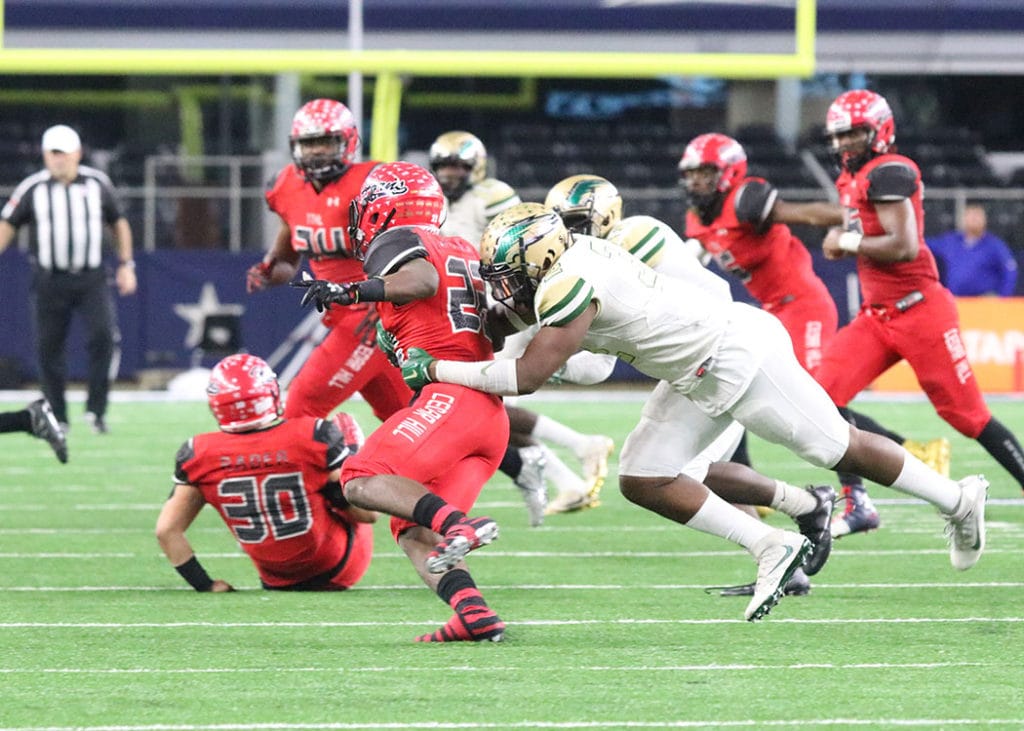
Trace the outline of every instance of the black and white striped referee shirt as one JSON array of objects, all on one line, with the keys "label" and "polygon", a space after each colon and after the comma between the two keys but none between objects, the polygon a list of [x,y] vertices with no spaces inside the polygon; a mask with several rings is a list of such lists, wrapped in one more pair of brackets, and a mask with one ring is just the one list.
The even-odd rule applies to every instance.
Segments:
[{"label": "black and white striped referee shirt", "polygon": [[102,248],[105,224],[113,224],[123,216],[112,183],[105,173],[81,164],[77,178],[67,186],[54,179],[49,171],[43,170],[28,177],[19,184],[0,213],[0,217],[17,229],[28,222],[33,224],[31,255],[38,267],[44,270],[74,273],[101,268],[103,257]]}]

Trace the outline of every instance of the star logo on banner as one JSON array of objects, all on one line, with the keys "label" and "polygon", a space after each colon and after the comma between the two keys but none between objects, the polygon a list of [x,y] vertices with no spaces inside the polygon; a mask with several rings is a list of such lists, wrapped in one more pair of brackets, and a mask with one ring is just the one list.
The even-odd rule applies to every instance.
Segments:
[{"label": "star logo on banner", "polygon": [[203,286],[197,303],[191,304],[182,303],[173,305],[174,313],[189,323],[189,329],[184,340],[185,347],[191,349],[197,347],[202,340],[206,317],[214,315],[241,316],[245,310],[244,304],[222,304],[219,300],[214,284],[206,281]]}]

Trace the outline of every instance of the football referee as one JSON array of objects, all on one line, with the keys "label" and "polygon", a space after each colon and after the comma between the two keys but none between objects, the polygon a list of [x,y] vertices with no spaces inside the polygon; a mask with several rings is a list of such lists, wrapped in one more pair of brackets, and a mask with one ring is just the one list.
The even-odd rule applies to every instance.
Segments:
[{"label": "football referee", "polygon": [[111,379],[117,374],[113,367],[115,346],[120,341],[102,253],[104,223],[112,229],[118,260],[115,284],[123,297],[137,290],[131,230],[115,197],[115,190],[109,178],[100,171],[80,164],[82,152],[79,134],[69,126],[59,125],[48,128],[42,138],[42,151],[45,168],[22,181],[0,213],[0,252],[7,248],[21,225],[32,223],[30,256],[33,266],[33,298],[38,337],[38,350],[43,394],[52,405],[57,420],[64,426],[68,423],[65,395],[66,377],[66,341],[73,312],[78,309],[87,327],[88,385],[85,417],[97,433],[107,433],[106,414]]}]

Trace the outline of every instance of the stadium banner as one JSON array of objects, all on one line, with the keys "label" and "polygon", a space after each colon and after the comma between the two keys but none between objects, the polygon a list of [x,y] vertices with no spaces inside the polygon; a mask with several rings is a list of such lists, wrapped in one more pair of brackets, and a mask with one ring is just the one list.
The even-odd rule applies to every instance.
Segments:
[{"label": "stadium banner", "polygon": [[[121,338],[120,379],[132,379],[145,369],[187,369],[195,365],[210,366],[234,346],[265,358],[281,351],[283,343],[301,351],[308,340],[318,339],[323,333],[299,326],[310,311],[300,309],[301,291],[284,286],[248,295],[245,290],[246,269],[260,259],[261,252],[235,253],[191,250],[159,250],[155,252],[136,251],[139,290],[131,297],[120,297],[112,290]],[[25,254],[12,248],[0,256],[0,305],[5,313],[0,329],[0,363],[9,376],[14,373],[23,381],[37,380],[36,333],[30,298],[31,266]],[[82,323],[76,314],[66,350],[69,380],[84,380],[87,362]],[[207,350],[200,350],[205,334]],[[281,369],[288,362],[282,353]],[[108,266],[111,282],[113,269]]]},{"label": "stadium banner", "polygon": [[[981,390],[985,393],[1024,393],[1024,297],[999,298],[995,297],[957,297],[963,344]],[[892,368],[875,381],[871,388],[875,392],[916,392],[920,390],[916,377],[904,360]]]}]

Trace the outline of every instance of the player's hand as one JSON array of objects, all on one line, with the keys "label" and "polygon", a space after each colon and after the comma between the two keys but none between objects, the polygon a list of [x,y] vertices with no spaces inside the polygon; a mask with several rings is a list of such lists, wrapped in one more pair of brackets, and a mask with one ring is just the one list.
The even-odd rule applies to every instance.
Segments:
[{"label": "player's hand", "polygon": [[273,266],[271,262],[259,262],[248,269],[246,277],[246,289],[248,293],[261,291],[269,287],[271,283],[270,277]]},{"label": "player's hand", "polygon": [[216,578],[213,582],[209,591],[212,593],[220,593],[233,592],[235,591],[234,587],[225,581]]},{"label": "player's hand", "polygon": [[838,243],[839,237],[843,232],[841,228],[833,227],[827,233],[822,245],[824,257],[828,260],[837,260],[852,255],[845,251],[839,247]]},{"label": "player's hand", "polygon": [[291,286],[306,288],[306,292],[300,303],[300,307],[306,307],[310,302],[314,303],[318,312],[322,312],[333,304],[349,305],[358,301],[358,292],[356,288],[356,283],[349,283],[339,284],[325,280],[321,280],[309,278],[303,278],[300,282],[291,282]]},{"label": "player's hand", "polygon": [[437,360],[426,351],[420,348],[411,348],[401,366],[403,379],[412,390],[417,390],[434,381],[429,374],[430,365]]},{"label": "player's hand", "polygon": [[377,346],[385,355],[391,364],[397,367],[401,365],[401,361],[398,351],[398,341],[395,335],[389,331],[385,329],[379,318],[376,323],[376,340]]}]

